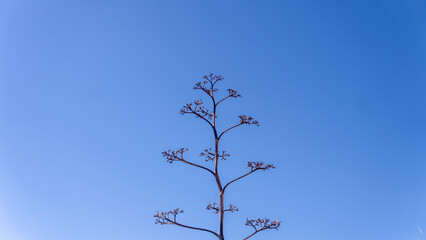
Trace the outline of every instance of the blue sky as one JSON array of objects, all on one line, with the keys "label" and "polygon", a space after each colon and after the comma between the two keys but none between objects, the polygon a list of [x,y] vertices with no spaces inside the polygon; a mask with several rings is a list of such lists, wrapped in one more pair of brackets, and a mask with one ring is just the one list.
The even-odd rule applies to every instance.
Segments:
[{"label": "blue sky", "polygon": [[244,173],[247,160],[273,163],[277,169],[267,172],[259,172],[230,187],[226,201],[239,207],[240,212],[226,216],[225,231],[228,239],[241,239],[251,233],[244,223],[246,218],[267,217],[282,220],[281,230],[261,233],[251,239],[324,240],[336,239],[355,240],[417,240],[426,239],[419,229],[426,230],[426,4],[423,0],[328,1],[300,0],[274,1],[58,1],[2,0],[0,4],[0,240],[121,240],[212,239],[207,233],[154,224],[152,216],[156,211],[180,207],[186,211],[180,220],[185,223],[217,230],[216,215],[203,209],[210,202],[217,201],[216,187],[209,174],[181,164],[169,164],[160,156],[163,149],[189,147],[188,158],[206,166],[198,154],[213,143],[212,134],[204,123],[189,116],[181,116],[178,111],[183,104],[204,97],[191,88],[205,74],[211,72],[225,76],[219,89],[236,88],[244,97],[228,102],[219,109],[218,127],[224,129],[237,121],[240,114],[253,115],[262,126],[237,128],[223,139],[222,145],[232,156],[221,164],[224,182]]}]

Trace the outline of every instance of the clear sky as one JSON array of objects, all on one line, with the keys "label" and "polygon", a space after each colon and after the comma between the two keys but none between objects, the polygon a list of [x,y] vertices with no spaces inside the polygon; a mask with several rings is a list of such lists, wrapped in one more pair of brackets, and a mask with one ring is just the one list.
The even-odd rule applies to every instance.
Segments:
[{"label": "clear sky", "polygon": [[266,217],[282,220],[281,230],[261,233],[252,239],[273,240],[423,240],[426,236],[426,197],[426,2],[422,0],[387,0],[327,1],[305,0],[261,1],[95,1],[1,0],[0,5],[0,240],[162,240],[213,239],[209,234],[175,227],[155,225],[152,215],[157,211],[180,207],[186,211],[180,219],[183,223],[217,230],[217,216],[205,210],[206,205],[217,200],[216,185],[207,173],[182,164],[169,164],[160,156],[163,149],[189,147],[188,159],[210,167],[197,155],[205,148],[212,147],[213,137],[208,127],[198,119],[178,114],[182,104],[204,97],[191,88],[206,72],[221,74],[225,79],[218,87],[223,91],[233,87],[244,97],[224,103],[219,110],[218,126],[221,130],[238,121],[239,114],[253,115],[260,123],[260,127],[247,126],[236,129],[223,139],[222,145],[232,156],[225,162],[221,162],[222,176],[225,181],[244,173],[246,161],[262,161],[276,164],[276,170],[257,173],[230,187],[225,201],[239,207],[240,212],[226,216],[225,230],[228,240],[241,239],[252,231],[244,225],[246,218]]}]

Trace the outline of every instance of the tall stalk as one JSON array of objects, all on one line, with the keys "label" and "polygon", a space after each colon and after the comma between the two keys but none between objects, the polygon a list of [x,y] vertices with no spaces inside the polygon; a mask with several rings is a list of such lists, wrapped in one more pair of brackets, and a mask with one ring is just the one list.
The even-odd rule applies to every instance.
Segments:
[{"label": "tall stalk", "polygon": [[[181,115],[188,114],[192,114],[208,123],[213,132],[214,138],[214,151],[210,148],[204,150],[200,155],[204,157],[206,161],[213,161],[214,166],[213,171],[209,168],[189,161],[184,158],[184,152],[189,151],[185,147],[174,151],[168,150],[162,153],[169,163],[178,162],[182,162],[187,164],[204,170],[213,175],[218,189],[218,193],[219,203],[208,204],[206,210],[212,210],[219,215],[219,227],[218,232],[203,228],[195,227],[183,224],[177,221],[177,215],[184,212],[178,208],[165,212],[157,212],[154,216],[156,219],[156,224],[167,225],[173,225],[194,230],[207,232],[215,236],[219,240],[225,240],[224,233],[224,220],[225,212],[234,212],[239,210],[235,205],[230,204],[229,208],[225,209],[224,198],[225,191],[229,185],[259,170],[267,170],[275,168],[272,164],[266,164],[262,162],[248,162],[247,165],[248,172],[230,181],[223,186],[221,180],[219,173],[219,160],[225,160],[230,155],[225,151],[219,152],[219,143],[221,138],[224,134],[232,129],[242,125],[254,125],[259,126],[259,123],[250,116],[240,115],[238,123],[230,127],[218,134],[216,123],[217,115],[216,113],[218,105],[222,102],[230,98],[237,98],[242,96],[233,89],[227,89],[228,94],[217,102],[215,94],[218,90],[215,86],[218,82],[223,80],[222,76],[218,75],[210,74],[203,77],[203,81],[196,83],[194,89],[202,91],[209,96],[212,102],[212,112],[204,107],[202,100],[197,100],[192,103],[186,104],[180,111]],[[280,222],[275,220],[263,219],[259,218],[257,219],[246,219],[245,225],[254,228],[253,232],[241,240],[245,240],[264,230],[271,229],[279,230]]]}]

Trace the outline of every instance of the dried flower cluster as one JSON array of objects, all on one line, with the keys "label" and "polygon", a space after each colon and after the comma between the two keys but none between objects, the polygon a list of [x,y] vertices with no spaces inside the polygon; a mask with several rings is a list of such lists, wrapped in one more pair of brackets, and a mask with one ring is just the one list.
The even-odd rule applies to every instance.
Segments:
[{"label": "dried flower cluster", "polygon": [[182,115],[187,114],[193,114],[197,116],[195,117],[202,118],[206,118],[211,120],[213,117],[213,113],[211,112],[203,106],[202,107],[203,102],[201,100],[197,100],[192,103],[189,103],[182,107],[183,108],[179,111]]},{"label": "dried flower cluster", "polygon": [[171,224],[176,223],[176,216],[181,213],[183,213],[183,210],[180,210],[178,207],[177,209],[173,209],[169,211],[165,212],[157,212],[154,216],[155,219],[156,217],[156,220],[155,224],[160,224],[162,225],[167,224]]},{"label": "dried flower cluster", "polygon": [[[220,209],[218,204],[216,203],[209,203],[206,208],[208,210],[214,210],[215,213],[219,213]],[[235,212],[240,210],[234,205],[230,204],[229,208],[228,209],[224,209],[224,211]]]},{"label": "dried flower cluster", "polygon": [[213,97],[214,92],[217,92],[218,89],[213,86],[218,82],[223,80],[223,77],[219,75],[215,75],[211,73],[208,75],[203,76],[204,81],[202,82],[197,82],[194,87],[195,90],[201,90],[205,92],[208,95],[212,97]]},{"label": "dried flower cluster", "polygon": [[228,93],[228,96],[231,97],[238,98],[236,97],[241,97],[241,96],[238,92],[233,89],[227,89]]},{"label": "dried flower cluster", "polygon": [[[209,149],[205,149],[201,154],[200,152],[200,157],[204,156],[205,157],[205,161],[214,161],[215,157],[215,153],[213,153],[211,148],[207,148]],[[218,154],[218,158],[220,158],[222,160],[226,160],[228,156],[229,157],[230,157],[230,153],[229,155],[225,150],[222,150],[220,154]]]},{"label": "dried flower cluster", "polygon": [[247,167],[248,168],[250,168],[250,171],[261,170],[265,170],[263,171],[270,169],[274,169],[275,167],[271,164],[266,164],[262,162],[248,162]]},{"label": "dried flower cluster", "polygon": [[258,218],[258,219],[249,220],[248,218],[246,221],[246,226],[250,226],[254,228],[256,232],[257,231],[260,231],[268,229],[274,229],[278,230],[278,229],[280,226],[280,221],[272,220],[266,218],[262,219]]},{"label": "dried flower cluster", "polygon": [[[254,125],[259,126],[259,122],[249,116],[243,115],[238,116],[240,120],[239,122],[220,133],[218,132],[216,123],[217,113],[217,106],[226,99],[242,97],[239,93],[233,89],[227,89],[228,95],[217,101],[215,95],[219,90],[214,86],[219,82],[223,80],[223,76],[210,74],[203,77],[203,81],[196,83],[194,89],[203,91],[212,99],[212,112],[203,106],[203,101],[199,100],[186,104],[180,111],[181,115],[190,114],[202,119],[209,124],[213,131],[214,137],[214,148],[208,148],[200,153],[200,157],[204,157],[206,162],[213,162],[213,167],[206,167],[195,163],[184,158],[184,153],[189,150],[186,148],[181,148],[177,150],[167,150],[162,152],[168,163],[181,162],[207,171],[214,177],[218,190],[219,199],[218,203],[214,202],[207,205],[206,209],[211,210],[219,215],[219,228],[217,232],[207,229],[185,225],[177,221],[177,215],[184,212],[178,208],[165,212],[157,212],[154,216],[156,223],[162,225],[169,224],[195,230],[207,232],[212,234],[219,240],[224,240],[224,216],[225,212],[237,212],[238,208],[231,204],[226,208],[224,202],[224,194],[229,185],[259,170],[267,170],[275,168],[272,164],[266,164],[262,162],[248,162],[247,166],[248,172],[224,184],[219,175],[219,160],[225,160],[231,155],[223,150],[219,150],[219,141],[224,134],[232,129],[242,125]],[[272,221],[268,219],[260,219],[246,220],[246,225],[254,227],[254,232],[242,240],[245,240],[264,230],[271,229],[278,229],[280,225],[279,221]]]},{"label": "dried flower cluster", "polygon": [[238,116],[240,119],[240,124],[244,124],[251,125],[253,124],[259,126],[259,122],[255,120],[251,117],[249,116],[242,115]]},{"label": "dried flower cluster", "polygon": [[176,161],[182,161],[183,159],[183,153],[189,150],[187,149],[189,148],[180,148],[179,150],[173,151],[169,150],[165,151],[162,152],[163,156],[167,159],[167,162],[172,163]]}]

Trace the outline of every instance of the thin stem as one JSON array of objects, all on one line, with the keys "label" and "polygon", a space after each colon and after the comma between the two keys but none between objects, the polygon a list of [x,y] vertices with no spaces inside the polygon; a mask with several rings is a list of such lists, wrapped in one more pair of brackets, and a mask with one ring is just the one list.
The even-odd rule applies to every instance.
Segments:
[{"label": "thin stem", "polygon": [[171,224],[186,228],[190,229],[203,231],[211,233],[217,237],[218,237],[218,234],[215,232],[214,231],[202,228],[195,227],[189,226],[182,224],[178,223],[175,221],[169,220],[171,219],[166,218],[165,220],[169,222],[169,224]]},{"label": "thin stem", "polygon": [[223,101],[231,97],[232,96],[228,96],[222,99],[218,102],[217,101],[216,107],[218,105]]},{"label": "thin stem", "polygon": [[225,192],[225,189],[232,183],[249,175],[253,173],[258,170],[260,169],[255,169],[251,171],[237,178],[236,178],[233,180],[229,182],[224,186],[222,191]]},{"label": "thin stem", "polygon": [[243,123],[239,123],[239,124],[233,126],[227,129],[219,135],[219,140],[223,134],[232,129],[241,125],[243,125]]},{"label": "thin stem", "polygon": [[213,128],[214,124],[214,118],[213,120],[213,124],[205,118],[193,110],[191,108],[191,112],[200,118],[204,120]]},{"label": "thin stem", "polygon": [[253,236],[262,230],[263,229],[258,229],[260,230],[257,230],[250,235],[243,239],[241,240],[246,240]]},{"label": "thin stem", "polygon": [[182,158],[179,158],[179,160],[187,164],[203,169],[209,172],[214,175],[216,174],[211,170],[210,169],[203,166],[201,166],[197,164],[187,161]]}]

